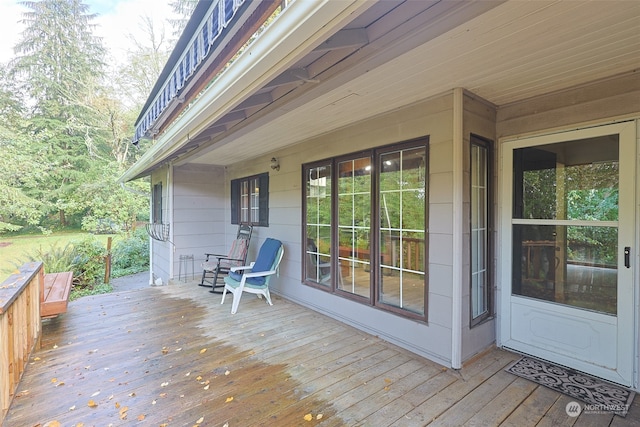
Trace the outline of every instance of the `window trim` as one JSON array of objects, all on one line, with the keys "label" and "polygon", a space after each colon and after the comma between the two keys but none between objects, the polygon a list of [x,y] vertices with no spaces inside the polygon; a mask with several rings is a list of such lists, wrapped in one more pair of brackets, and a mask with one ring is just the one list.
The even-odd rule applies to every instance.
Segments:
[{"label": "window trim", "polygon": [[[493,281],[494,279],[493,262],[493,257],[494,245],[493,241],[494,225],[494,188],[493,179],[494,163],[493,159],[494,153],[494,142],[488,139],[471,133],[469,144],[469,179],[468,183],[469,195],[469,215],[468,219],[469,235],[469,322],[470,329],[479,325],[494,317],[495,298]],[[471,261],[473,256],[472,234],[472,214],[473,210],[472,201],[472,187],[473,159],[471,153],[474,146],[478,146],[483,147],[486,151],[486,163],[485,167],[486,179],[486,208],[487,236],[485,249],[486,287],[486,296],[487,306],[485,311],[474,318],[472,296],[474,291],[472,278],[473,274],[472,265]]]},{"label": "window trim", "polygon": [[[309,170],[324,165],[331,166],[331,249],[331,285],[329,286],[307,280],[306,275],[308,261],[306,251],[306,245],[302,245],[302,255],[301,282],[306,285],[354,301],[408,318],[427,323],[428,319],[429,268],[429,231],[428,227],[429,211],[429,135],[388,145],[337,156],[303,164],[302,169],[302,223],[301,242],[307,242],[307,177]],[[383,302],[380,298],[380,281],[381,267],[380,260],[371,259],[370,290],[370,295],[366,297],[345,291],[338,288],[339,271],[339,231],[337,225],[338,211],[338,164],[347,160],[365,157],[369,157],[374,170],[372,174],[371,190],[372,200],[371,206],[370,249],[377,259],[380,249],[379,235],[380,231],[380,199],[378,182],[380,178],[378,164],[382,155],[390,152],[424,147],[425,153],[425,184],[424,229],[425,234],[424,251],[424,314],[418,313]]]},{"label": "window trim", "polygon": [[[265,227],[269,227],[269,174],[267,172],[231,180],[230,184],[231,202],[231,223]],[[244,183],[250,184],[252,180],[257,180],[259,193],[258,208],[258,221],[251,221],[251,211],[255,207],[251,205],[252,198],[250,193],[248,197],[248,208],[249,210],[248,221],[242,221],[241,210],[242,187]]]}]

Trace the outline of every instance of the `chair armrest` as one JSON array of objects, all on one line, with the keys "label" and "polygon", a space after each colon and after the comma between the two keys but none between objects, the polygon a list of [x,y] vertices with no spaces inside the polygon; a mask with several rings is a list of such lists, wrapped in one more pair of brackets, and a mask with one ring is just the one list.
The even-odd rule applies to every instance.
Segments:
[{"label": "chair armrest", "polygon": [[247,278],[256,277],[261,277],[275,274],[276,272],[276,270],[271,270],[269,271],[254,272],[248,273],[244,273],[243,276]]},{"label": "chair armrest", "polygon": [[232,258],[224,256],[219,256],[221,257],[217,257],[218,261],[218,263],[222,260],[236,261],[241,262],[245,260],[241,259]]},{"label": "chair armrest", "polygon": [[208,253],[203,254],[207,257],[213,256],[214,257],[223,257],[228,255],[229,254],[224,254]]},{"label": "chair armrest", "polygon": [[236,272],[237,271],[249,269],[251,269],[255,263],[256,262],[251,262],[251,264],[246,266],[241,266],[231,267],[230,271]]}]

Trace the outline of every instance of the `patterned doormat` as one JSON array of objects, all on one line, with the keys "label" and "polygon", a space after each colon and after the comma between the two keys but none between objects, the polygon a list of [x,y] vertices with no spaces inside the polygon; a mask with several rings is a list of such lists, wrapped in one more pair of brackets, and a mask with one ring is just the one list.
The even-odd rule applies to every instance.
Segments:
[{"label": "patterned doormat", "polygon": [[612,412],[623,417],[626,415],[636,393],[625,388],[568,368],[552,364],[548,362],[528,357],[523,357],[505,369],[506,371],[582,401],[588,405],[584,408],[594,412]]}]

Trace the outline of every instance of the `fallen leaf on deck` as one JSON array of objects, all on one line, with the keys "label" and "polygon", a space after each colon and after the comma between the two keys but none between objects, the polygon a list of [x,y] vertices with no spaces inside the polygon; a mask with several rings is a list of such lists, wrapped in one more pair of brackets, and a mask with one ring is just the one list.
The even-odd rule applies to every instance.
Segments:
[{"label": "fallen leaf on deck", "polygon": [[208,350],[205,348],[200,350],[200,354],[202,354],[206,352]]},{"label": "fallen leaf on deck", "polygon": [[385,383],[390,383],[393,381],[390,379],[386,378],[384,379]]},{"label": "fallen leaf on deck", "polygon": [[87,405],[92,408],[95,408],[99,405],[93,400],[89,400]]},{"label": "fallen leaf on deck", "polygon": [[204,420],[204,417],[199,418],[196,422],[197,424],[201,424]]},{"label": "fallen leaf on deck", "polygon": [[311,421],[313,418],[314,417],[310,414],[307,414],[303,417],[305,421]]},{"label": "fallen leaf on deck", "polygon": [[167,382],[163,382],[161,385],[161,387],[165,387],[169,385],[169,383]]},{"label": "fallen leaf on deck", "polygon": [[59,427],[61,426],[60,422],[56,421],[51,421],[44,426],[47,427]]},{"label": "fallen leaf on deck", "polygon": [[188,372],[184,375],[187,377],[191,375],[189,374],[192,372]]},{"label": "fallen leaf on deck", "polygon": [[77,427],[84,427],[84,423],[80,422],[81,423],[78,423],[74,426]]},{"label": "fallen leaf on deck", "polygon": [[162,350],[162,354],[166,354],[170,351],[165,347],[163,347]]},{"label": "fallen leaf on deck", "polygon": [[201,378],[203,377],[200,376],[196,377],[197,382],[198,381],[201,381],[203,379]]},{"label": "fallen leaf on deck", "polygon": [[32,360],[37,361],[41,360],[41,358],[40,357],[36,357]]},{"label": "fallen leaf on deck", "polygon": [[318,414],[316,417],[317,420],[321,420],[323,418],[323,414]]},{"label": "fallen leaf on deck", "polygon": [[120,403],[118,402],[115,403],[115,407],[116,409],[120,408]]},{"label": "fallen leaf on deck", "polygon": [[119,410],[119,416],[121,420],[125,420],[127,418],[127,414],[128,408],[127,406],[123,407]]},{"label": "fallen leaf on deck", "polygon": [[177,352],[182,350],[182,348],[177,348],[175,351]]},{"label": "fallen leaf on deck", "polygon": [[210,386],[209,385],[208,383],[204,388],[204,390],[208,390]]},{"label": "fallen leaf on deck", "polygon": [[69,410],[70,411],[72,411],[76,409],[76,406],[74,405],[70,407]]},{"label": "fallen leaf on deck", "polygon": [[143,414],[142,414],[137,417],[138,421],[143,421],[145,419],[145,415]]},{"label": "fallen leaf on deck", "polygon": [[232,395],[231,397],[227,397],[225,403],[229,403],[229,402],[233,401],[234,397]]},{"label": "fallen leaf on deck", "polygon": [[133,397],[137,395],[135,394],[137,393],[133,392],[129,394],[129,397]]},{"label": "fallen leaf on deck", "polygon": [[51,383],[57,383],[57,377],[56,379],[55,377],[51,379]]},{"label": "fallen leaf on deck", "polygon": [[100,394],[100,391],[96,391],[98,392],[93,393],[91,397],[94,397]]},{"label": "fallen leaf on deck", "polygon": [[227,376],[231,373],[230,372],[228,369],[227,372],[226,370],[224,375]]}]

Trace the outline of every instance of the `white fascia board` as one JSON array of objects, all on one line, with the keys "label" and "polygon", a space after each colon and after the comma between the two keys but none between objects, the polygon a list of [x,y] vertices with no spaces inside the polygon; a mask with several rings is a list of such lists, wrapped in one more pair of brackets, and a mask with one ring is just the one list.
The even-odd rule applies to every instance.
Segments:
[{"label": "white fascia board", "polygon": [[353,14],[361,8],[371,4],[370,0],[359,0],[339,1],[331,0],[313,1],[299,0],[291,3],[276,19],[249,47],[200,97],[184,114],[171,124],[155,143],[118,181],[125,182],[133,179],[167,155],[188,142],[190,135],[195,136],[240,103],[249,95],[267,83],[296,61],[301,55],[307,52],[353,18]]}]

